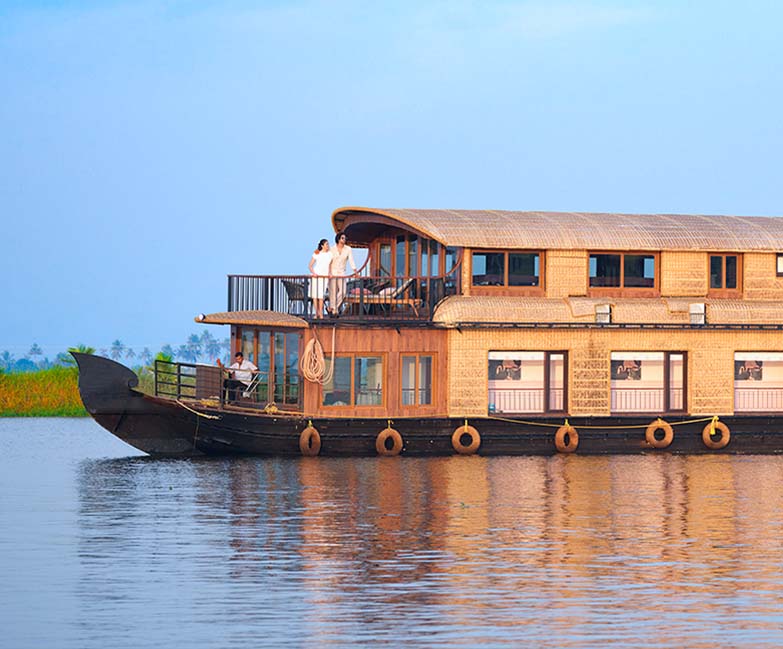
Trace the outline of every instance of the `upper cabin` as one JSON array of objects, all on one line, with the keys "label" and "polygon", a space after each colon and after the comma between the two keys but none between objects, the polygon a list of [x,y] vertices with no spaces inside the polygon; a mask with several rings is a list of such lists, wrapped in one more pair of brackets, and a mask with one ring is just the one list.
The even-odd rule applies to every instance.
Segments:
[{"label": "upper cabin", "polygon": [[[737,322],[737,300],[743,301],[743,317],[754,317],[748,310],[767,313],[771,302],[783,301],[783,218],[765,217],[529,212],[454,210],[381,209],[345,206],[332,213],[333,229],[346,232],[350,245],[368,252],[358,277],[350,279],[341,317],[342,321],[432,323],[441,326],[465,321],[546,323],[563,321],[606,324],[637,323],[701,324]],[[295,315],[309,321],[313,315],[307,289],[310,277],[304,276],[229,276],[228,311],[266,310]],[[521,298],[499,302],[494,298]]]}]

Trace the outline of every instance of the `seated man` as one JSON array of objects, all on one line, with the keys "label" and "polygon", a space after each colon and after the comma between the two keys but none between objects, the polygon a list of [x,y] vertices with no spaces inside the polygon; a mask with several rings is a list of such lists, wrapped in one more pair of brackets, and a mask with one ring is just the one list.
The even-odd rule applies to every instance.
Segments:
[{"label": "seated man", "polygon": [[[243,391],[251,385],[254,374],[258,373],[258,368],[250,361],[245,360],[241,351],[235,354],[235,362],[229,366],[229,376],[223,380],[223,386],[227,393],[227,401],[237,401],[237,393],[239,390]],[[218,364],[222,369],[222,365],[218,359]]]}]

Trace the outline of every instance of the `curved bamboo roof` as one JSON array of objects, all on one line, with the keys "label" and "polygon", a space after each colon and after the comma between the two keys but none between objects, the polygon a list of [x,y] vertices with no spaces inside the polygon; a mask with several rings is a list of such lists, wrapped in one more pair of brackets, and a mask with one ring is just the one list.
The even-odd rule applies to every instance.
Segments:
[{"label": "curved bamboo roof", "polygon": [[295,328],[308,328],[308,322],[298,317],[284,313],[262,310],[245,310],[243,311],[221,312],[196,316],[194,320],[202,324],[222,324],[264,326],[278,328],[282,327]]},{"label": "curved bamboo roof", "polygon": [[602,298],[572,297],[563,298],[519,297],[453,296],[440,303],[433,317],[434,322],[449,326],[471,323],[495,324],[512,323],[595,323],[596,306],[608,304],[612,306],[612,324],[688,324],[690,320],[689,308],[692,303],[706,304],[707,323],[712,324],[764,324],[775,325],[783,323],[783,302],[775,302],[723,299],[683,298]]},{"label": "curved bamboo roof", "polygon": [[388,225],[415,232],[449,246],[478,248],[556,249],[627,250],[659,251],[664,250],[745,251],[783,251],[783,218],[705,215],[591,213],[561,212],[429,209],[397,209],[357,207],[342,207],[332,213],[332,222],[336,231],[371,223]]}]

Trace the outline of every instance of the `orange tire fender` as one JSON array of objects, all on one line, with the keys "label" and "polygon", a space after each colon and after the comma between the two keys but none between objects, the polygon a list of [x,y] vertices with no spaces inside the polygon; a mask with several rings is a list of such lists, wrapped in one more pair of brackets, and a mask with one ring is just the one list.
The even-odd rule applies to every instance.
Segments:
[{"label": "orange tire fender", "polygon": [[[703,442],[708,449],[717,450],[724,448],[729,444],[731,436],[729,427],[722,422],[718,421],[716,416],[713,421],[707,424],[702,431],[702,438]],[[720,433],[719,439],[714,439],[714,435]]]},{"label": "orange tire fender", "polygon": [[300,451],[303,456],[315,457],[319,454],[321,447],[321,439],[318,430],[310,423],[301,433],[299,439],[299,445]]},{"label": "orange tire fender", "polygon": [[577,450],[579,442],[579,437],[576,428],[569,424],[565,424],[557,429],[555,436],[555,446],[558,452],[563,453],[572,453]]},{"label": "orange tire fender", "polygon": [[[648,445],[657,449],[663,449],[669,447],[674,438],[674,432],[672,426],[660,418],[650,423],[646,429],[645,434],[645,439]],[[665,436],[659,440],[656,436],[656,431],[663,430]]]},{"label": "orange tire fender", "polygon": [[[403,449],[403,439],[399,432],[393,428],[387,427],[380,432],[376,438],[375,447],[379,456],[398,456]],[[392,445],[390,449],[387,445],[387,440],[392,439]]]},{"label": "orange tire fender", "polygon": [[[466,424],[456,428],[453,433],[451,438],[452,446],[457,453],[463,455],[472,455],[477,451],[481,443],[481,437],[478,431],[475,427]],[[462,443],[465,436],[470,438],[470,444]]]}]

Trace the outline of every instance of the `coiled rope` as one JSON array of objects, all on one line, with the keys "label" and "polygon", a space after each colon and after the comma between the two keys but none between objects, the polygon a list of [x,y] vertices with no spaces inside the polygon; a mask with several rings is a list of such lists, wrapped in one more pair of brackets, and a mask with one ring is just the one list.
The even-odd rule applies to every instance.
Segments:
[{"label": "coiled rope", "polygon": [[327,371],[323,348],[318,337],[317,330],[313,329],[313,336],[306,344],[300,363],[300,369],[303,377],[310,382],[324,384],[332,380],[334,368],[336,327],[333,327],[332,335],[331,356],[328,370]]}]

